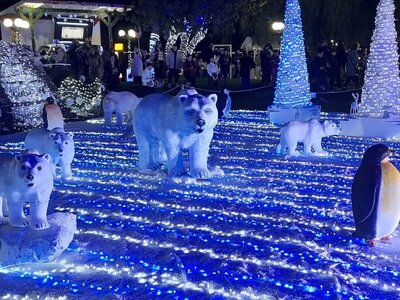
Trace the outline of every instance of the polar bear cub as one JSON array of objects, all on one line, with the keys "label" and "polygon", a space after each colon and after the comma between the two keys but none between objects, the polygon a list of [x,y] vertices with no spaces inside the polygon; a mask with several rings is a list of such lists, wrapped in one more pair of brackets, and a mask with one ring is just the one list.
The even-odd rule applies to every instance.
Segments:
[{"label": "polar bear cub", "polygon": [[169,176],[177,176],[184,175],[186,172],[183,162],[182,151],[188,148],[190,160],[190,173],[193,177],[200,178],[208,178],[219,174],[209,169],[207,163],[209,151],[210,143],[213,137],[214,129],[218,120],[218,113],[216,105],[217,99],[217,94],[212,94],[207,97],[200,95],[193,89],[187,91],[183,90],[177,96],[173,97],[161,94],[152,94],[145,97],[138,105],[135,110],[133,124],[139,151],[139,167],[142,169],[157,169],[163,160],[167,159],[168,173]]},{"label": "polar bear cub", "polygon": [[293,121],[280,129],[280,142],[275,151],[279,154],[283,154],[286,148],[288,148],[287,152],[289,156],[297,156],[296,148],[298,143],[302,142],[304,146],[304,154],[308,155],[313,154],[312,149],[314,150],[314,154],[326,154],[327,152],[322,149],[321,141],[323,137],[340,134],[341,130],[338,125],[331,121],[326,121],[321,124],[317,119],[313,119],[307,122]]},{"label": "polar bear cub", "polygon": [[74,157],[75,151],[74,146],[73,133],[66,133],[63,129],[59,128],[55,128],[50,131],[45,130],[40,128],[41,129],[36,129],[28,133],[25,139],[25,149],[35,149],[42,153],[42,152],[46,152],[50,154],[52,161],[53,167],[55,173],[56,166],[60,166],[62,170],[62,176],[67,179],[72,177],[71,165]]},{"label": "polar bear cub", "polygon": [[135,109],[141,99],[136,96],[132,93],[125,91],[121,92],[109,92],[103,100],[103,107],[105,122],[106,125],[111,125],[112,113],[115,112],[117,117],[117,122],[116,120],[117,125],[123,125],[124,112],[127,116],[127,120],[129,123],[132,119],[132,116]]},{"label": "polar bear cub", "polygon": [[[4,224],[9,222],[12,226],[23,227],[30,225],[30,227],[36,230],[46,229],[50,226],[47,220],[47,211],[49,199],[53,188],[53,172],[50,162],[51,158],[49,154],[44,154],[40,155],[36,150],[29,150],[20,155],[16,155],[5,153],[0,153],[0,223]],[[25,215],[23,209],[25,201],[30,203],[30,210],[29,221]]]}]

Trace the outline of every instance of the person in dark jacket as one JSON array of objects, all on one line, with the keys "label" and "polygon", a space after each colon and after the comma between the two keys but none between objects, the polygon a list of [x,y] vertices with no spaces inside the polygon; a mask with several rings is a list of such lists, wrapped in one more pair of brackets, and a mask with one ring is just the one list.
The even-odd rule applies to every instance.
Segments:
[{"label": "person in dark jacket", "polygon": [[120,75],[119,63],[118,59],[115,54],[110,55],[110,60],[106,63],[105,68],[105,72],[104,76],[107,88],[110,91],[116,91],[119,83],[119,73]]},{"label": "person in dark jacket", "polygon": [[255,68],[255,64],[254,60],[251,55],[252,55],[252,52],[246,52],[244,49],[243,53],[244,55],[240,60],[240,76],[242,81],[242,85],[243,89],[247,89],[250,88],[250,71]]}]

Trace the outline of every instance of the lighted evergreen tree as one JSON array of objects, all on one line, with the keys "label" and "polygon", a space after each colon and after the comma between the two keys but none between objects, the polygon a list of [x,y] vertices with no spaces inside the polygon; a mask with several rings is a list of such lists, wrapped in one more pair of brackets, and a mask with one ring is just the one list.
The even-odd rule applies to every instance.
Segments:
[{"label": "lighted evergreen tree", "polygon": [[34,57],[34,53],[25,47],[14,44],[10,44],[0,41],[0,83],[7,97],[11,101],[12,114],[14,118],[14,129],[21,130],[40,126],[42,123],[42,112],[44,103],[46,98],[52,95],[50,90],[42,75],[35,67],[33,63]]},{"label": "lighted evergreen tree", "polygon": [[400,85],[398,60],[397,33],[395,27],[395,19],[394,14],[395,8],[393,0],[381,0],[378,5],[377,10],[377,14],[375,20],[375,29],[372,38],[369,57],[367,63],[367,69],[365,75],[365,82],[362,91],[362,98],[360,112],[373,117],[381,117],[389,111],[395,113],[400,113]]},{"label": "lighted evergreen tree", "polygon": [[310,101],[311,97],[305,53],[304,41],[300,6],[298,0],[287,0],[284,22],[285,26],[282,37],[280,60],[278,68],[277,79],[274,101],[275,105],[287,108],[300,107],[311,105]]}]

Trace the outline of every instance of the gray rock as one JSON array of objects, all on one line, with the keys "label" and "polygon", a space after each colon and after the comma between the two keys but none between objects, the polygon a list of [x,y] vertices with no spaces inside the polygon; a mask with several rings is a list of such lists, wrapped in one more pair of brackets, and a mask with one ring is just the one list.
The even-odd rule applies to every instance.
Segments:
[{"label": "gray rock", "polygon": [[47,216],[50,228],[42,230],[34,230],[29,227],[20,228],[7,225],[0,226],[0,267],[17,264],[36,262],[50,262],[56,259],[68,247],[72,240],[77,227],[76,215],[69,213],[64,213],[58,212]]}]

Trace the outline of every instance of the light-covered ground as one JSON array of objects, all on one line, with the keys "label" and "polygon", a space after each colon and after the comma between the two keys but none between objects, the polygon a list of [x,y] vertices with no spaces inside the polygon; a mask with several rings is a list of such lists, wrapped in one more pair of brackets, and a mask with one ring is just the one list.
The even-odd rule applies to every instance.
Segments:
[{"label": "light-covered ground", "polygon": [[[189,178],[169,178],[162,172],[151,174],[138,173],[137,167],[137,145],[129,127],[105,127],[99,122],[69,124],[68,128],[75,133],[76,156],[73,166],[73,180],[56,182],[50,211],[68,211],[78,214],[78,231],[69,249],[53,264],[28,264],[0,269],[0,295],[11,298],[15,295],[41,299],[63,296],[58,299],[296,299],[396,299],[400,297],[400,240],[398,236],[373,248],[368,247],[363,241],[352,237],[353,225],[350,196],[352,179],[366,147],[382,141],[375,139],[352,138],[343,136],[324,139],[323,147],[330,152],[330,156],[307,158],[303,157],[287,159],[274,153],[279,137],[278,128],[266,122],[266,112],[234,112],[218,124],[210,152],[210,163],[222,167],[226,177],[209,180],[197,180]],[[22,148],[23,134],[1,137],[0,151],[15,152]],[[400,142],[385,143],[398,151]],[[399,157],[395,156],[391,162],[400,167]],[[337,121],[345,116],[332,115],[328,118]]]}]

